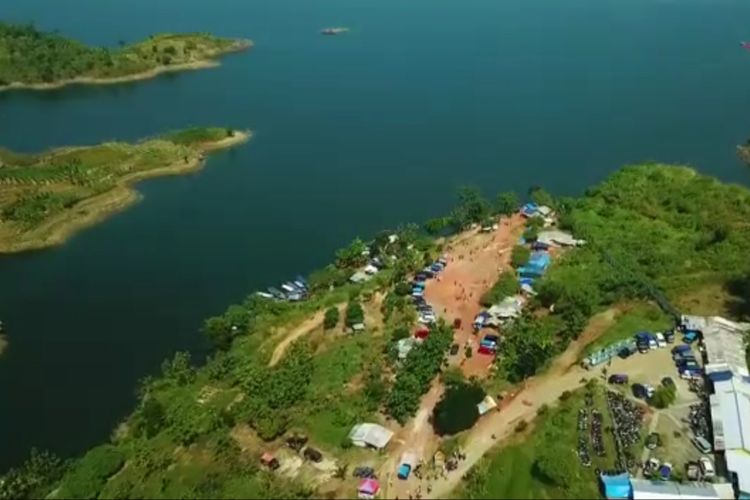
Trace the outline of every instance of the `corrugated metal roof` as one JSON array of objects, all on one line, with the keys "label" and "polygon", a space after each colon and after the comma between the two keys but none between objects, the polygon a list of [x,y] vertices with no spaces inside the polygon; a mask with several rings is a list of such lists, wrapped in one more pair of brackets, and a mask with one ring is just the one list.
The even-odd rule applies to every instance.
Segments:
[{"label": "corrugated metal roof", "polygon": [[740,491],[750,495],[750,453],[746,450],[727,450],[725,455],[728,469],[737,474]]}]

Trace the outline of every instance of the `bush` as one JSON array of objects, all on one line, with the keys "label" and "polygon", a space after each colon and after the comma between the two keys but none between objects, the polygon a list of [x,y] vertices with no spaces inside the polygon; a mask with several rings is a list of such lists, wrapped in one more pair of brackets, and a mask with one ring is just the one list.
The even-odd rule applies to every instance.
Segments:
[{"label": "bush", "polygon": [[467,359],[471,359],[473,356],[473,351],[471,346],[466,346],[465,349],[465,356]]},{"label": "bush", "polygon": [[346,312],[346,325],[350,327],[356,324],[364,322],[364,312],[362,306],[357,302],[350,302],[347,307]]},{"label": "bush", "polygon": [[528,422],[524,420],[520,420],[516,425],[514,429],[515,433],[520,433],[526,430],[528,426]]},{"label": "bush", "polygon": [[538,408],[537,412],[537,416],[542,416],[546,415],[549,411],[549,407],[547,404],[543,404]]},{"label": "bush", "polygon": [[511,259],[511,263],[514,268],[518,268],[523,266],[527,264],[530,258],[531,254],[530,249],[524,246],[517,245],[512,249]]},{"label": "bush", "polygon": [[520,288],[518,281],[514,273],[510,271],[503,271],[498,278],[498,279],[491,289],[484,293],[480,299],[480,303],[485,307],[489,307],[500,302],[504,298],[515,295],[519,292]]},{"label": "bush", "polygon": [[497,214],[509,216],[518,210],[520,205],[519,196],[513,191],[501,193],[496,198],[494,207]]},{"label": "bush", "polygon": [[524,231],[523,236],[524,240],[528,242],[533,242],[537,240],[538,236],[538,230],[533,227],[529,227]]},{"label": "bush", "polygon": [[394,287],[394,291],[397,295],[401,296],[405,296],[408,295],[411,291],[411,287],[408,283],[404,282],[400,282]]},{"label": "bush", "polygon": [[339,311],[337,307],[333,306],[326,310],[324,318],[324,329],[329,330],[333,328],[338,324],[339,320]]},{"label": "bush", "polygon": [[96,498],[105,484],[107,479],[120,470],[124,464],[125,460],[124,454],[117,448],[111,445],[103,445],[92,449],[83,457],[63,479],[58,497],[83,499]]}]

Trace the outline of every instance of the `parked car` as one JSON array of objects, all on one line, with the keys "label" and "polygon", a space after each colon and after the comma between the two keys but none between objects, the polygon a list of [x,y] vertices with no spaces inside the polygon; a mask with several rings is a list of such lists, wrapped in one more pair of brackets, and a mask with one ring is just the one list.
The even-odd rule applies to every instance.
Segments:
[{"label": "parked car", "polygon": [[685,464],[685,474],[687,479],[691,481],[698,481],[700,472],[699,464],[696,462],[692,461]]},{"label": "parked car", "polygon": [[713,463],[711,462],[710,458],[706,457],[700,457],[698,461],[701,473],[704,479],[709,479],[715,477],[715,471]]},{"label": "parked car", "polygon": [[671,352],[674,354],[686,352],[692,350],[691,346],[687,344],[681,344],[674,347],[673,347]]},{"label": "parked car", "polygon": [[459,344],[455,343],[453,343],[450,349],[450,355],[454,356],[458,354],[460,348]]},{"label": "parked car", "polygon": [[705,454],[711,453],[713,449],[710,443],[702,436],[695,436],[691,441],[698,450]]},{"label": "parked car", "polygon": [[649,349],[654,349],[654,350],[659,348],[659,346],[655,337],[651,337],[649,340]]},{"label": "parked car", "polygon": [[694,341],[698,339],[698,332],[689,330],[684,332],[683,339],[684,343],[690,344],[694,342]]},{"label": "parked car", "polygon": [[624,347],[618,352],[618,356],[623,359],[626,359],[636,352],[629,347]]},{"label": "parked car", "polygon": [[652,397],[655,392],[655,388],[649,384],[642,384],[636,383],[631,386],[632,391],[634,396],[641,399],[647,399]]},{"label": "parked car", "polygon": [[672,388],[676,388],[676,385],[674,381],[671,377],[664,377],[661,381],[662,385],[665,387]]},{"label": "parked car", "polygon": [[675,339],[675,334],[673,330],[665,330],[663,334],[665,339],[668,344],[670,344],[674,343]]},{"label": "parked car", "polygon": [[303,452],[303,456],[307,459],[312,461],[318,463],[322,461],[323,455],[317,450],[308,446]]},{"label": "parked car", "polygon": [[611,384],[627,384],[629,379],[628,375],[626,374],[613,374],[609,377],[608,382]]},{"label": "parked car", "polygon": [[654,432],[650,434],[649,435],[646,442],[646,447],[651,450],[655,449],[656,448],[661,445],[661,441],[660,436],[658,433]]},{"label": "parked car", "polygon": [[657,332],[656,337],[657,346],[660,348],[666,347],[667,343],[665,338],[663,334],[662,333],[658,333]]}]

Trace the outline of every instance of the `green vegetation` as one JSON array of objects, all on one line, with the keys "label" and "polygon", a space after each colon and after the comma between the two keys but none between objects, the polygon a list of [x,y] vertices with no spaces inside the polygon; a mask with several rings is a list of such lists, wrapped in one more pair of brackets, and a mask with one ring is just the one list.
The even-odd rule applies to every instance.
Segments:
[{"label": "green vegetation", "polygon": [[445,358],[446,353],[452,342],[453,330],[442,322],[433,328],[424,343],[410,352],[397,376],[392,389],[386,400],[386,408],[389,414],[402,424],[410,417],[414,415],[419,406],[422,395],[426,393],[434,376],[439,370]]},{"label": "green vegetation", "polygon": [[332,306],[326,310],[324,317],[324,328],[329,330],[335,327],[338,323],[340,318],[339,310],[336,306]]},{"label": "green vegetation", "polygon": [[[584,469],[575,453],[578,442],[577,419],[578,409],[584,407],[584,390],[578,390],[558,406],[541,413],[534,422],[534,428],[531,433],[523,434],[527,426],[526,421],[509,444],[491,452],[467,473],[463,484],[455,498],[519,498],[523,499],[582,498],[601,498],[592,472],[594,467],[605,469],[611,468],[611,455],[614,451],[610,435],[605,432],[605,443],[609,457],[600,458],[592,454],[593,467]],[[597,388],[595,393],[597,406],[605,418],[605,428],[610,425],[601,389]]]},{"label": "green vegetation", "polygon": [[62,477],[68,465],[58,457],[49,452],[32,449],[29,458],[19,467],[10,469],[2,478],[0,482],[0,499],[33,498],[44,498],[55,486]]},{"label": "green vegetation", "polygon": [[661,385],[655,390],[654,394],[650,399],[649,403],[655,407],[661,409],[667,408],[676,401],[676,386],[667,386]]},{"label": "green vegetation", "polygon": [[[750,254],[750,191],[703,176],[688,168],[659,165],[643,165],[623,168],[579,199],[551,200],[536,190],[537,202],[556,205],[561,214],[561,225],[589,243],[585,246],[567,252],[556,260],[536,286],[540,305],[554,308],[551,315],[529,315],[508,331],[499,361],[502,373],[512,380],[519,380],[534,374],[578,336],[594,313],[613,304],[634,299],[646,300],[675,299],[700,289],[707,283],[721,283],[726,287],[750,274],[750,262],[745,256]],[[662,325],[663,316],[653,316],[646,325]],[[608,339],[621,336],[623,329],[607,333]]]},{"label": "green vegetation", "polygon": [[205,33],[183,34],[162,34],[153,36],[142,42],[117,48],[90,47],[54,33],[39,32],[33,25],[16,25],[0,22],[0,87],[13,84],[32,85],[64,83],[76,79],[96,81],[130,77],[140,75],[166,67],[199,63],[209,61],[222,54],[248,47],[250,42],[216,37]]},{"label": "green vegetation", "polygon": [[346,312],[345,324],[350,327],[354,325],[364,322],[364,310],[359,302],[350,302],[347,307]]},{"label": "green vegetation", "polygon": [[444,377],[447,387],[443,396],[433,410],[433,426],[438,435],[453,435],[472,427],[479,418],[477,406],[485,397],[485,393],[481,386],[475,383],[453,379],[448,380]]},{"label": "green vegetation", "polygon": [[603,332],[599,338],[587,346],[584,353],[587,354],[596,351],[619,341],[631,338],[637,333],[643,331],[647,331],[654,332],[666,329],[673,324],[669,316],[662,311],[659,307],[652,303],[646,302],[638,302],[634,304],[627,306],[623,312],[618,314],[613,325]]},{"label": "green vegetation", "polygon": [[486,307],[490,307],[494,304],[498,303],[507,297],[516,295],[520,289],[518,281],[514,273],[507,271],[503,271],[499,276],[497,281],[490,290],[484,293],[480,299],[480,303]]},{"label": "green vegetation", "polygon": [[511,258],[511,263],[514,268],[518,268],[523,266],[527,264],[531,256],[531,252],[529,248],[521,245],[515,245],[512,251]]},{"label": "green vegetation", "polygon": [[[203,154],[231,134],[237,142],[245,138],[245,134],[235,137],[235,133],[221,128],[194,128],[183,132],[176,132],[163,137],[132,144],[120,143],[107,143],[96,146],[60,149],[36,155],[26,155],[0,150],[0,250],[13,251],[44,246],[60,241],[75,227],[77,218],[103,215],[128,202],[133,196],[122,201],[122,193],[115,190],[131,181],[150,176],[184,171],[198,166]],[[83,209],[79,209],[81,204],[109,192],[112,198],[102,196],[98,204],[89,204]]]},{"label": "green vegetation", "polygon": [[495,211],[499,214],[509,216],[516,212],[521,204],[518,195],[514,192],[505,192],[499,194],[496,198],[494,206]]},{"label": "green vegetation", "polygon": [[124,464],[124,454],[113,445],[102,445],[89,451],[72,469],[66,476],[57,495],[62,498],[78,498],[82,499],[95,498],[102,489],[107,479],[120,470]]}]

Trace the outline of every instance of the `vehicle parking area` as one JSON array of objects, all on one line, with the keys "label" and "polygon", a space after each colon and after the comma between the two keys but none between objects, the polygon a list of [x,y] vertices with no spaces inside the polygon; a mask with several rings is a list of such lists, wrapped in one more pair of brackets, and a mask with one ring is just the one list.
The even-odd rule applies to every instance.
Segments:
[{"label": "vehicle parking area", "polygon": [[[678,343],[650,350],[644,353],[635,353],[626,359],[614,358],[601,370],[609,377],[614,374],[628,375],[628,383],[620,385],[609,384],[609,388],[614,388],[628,399],[639,399],[641,405],[647,405],[647,400],[636,398],[632,389],[633,384],[649,385],[654,388],[661,386],[664,378],[668,377],[674,382],[676,389],[676,397],[674,402],[666,408],[658,409],[651,406],[646,406],[646,422],[643,431],[644,440],[640,460],[641,466],[637,472],[638,477],[666,477],[657,468],[666,464],[671,471],[668,477],[687,479],[686,472],[688,464],[696,464],[701,457],[712,457],[702,454],[691,441],[695,435],[708,436],[710,422],[703,387],[703,383],[701,379],[689,380],[681,378],[673,358],[672,348]],[[658,445],[652,449],[647,446],[648,436],[653,433],[658,433]],[[693,481],[700,477],[692,477]]]}]

